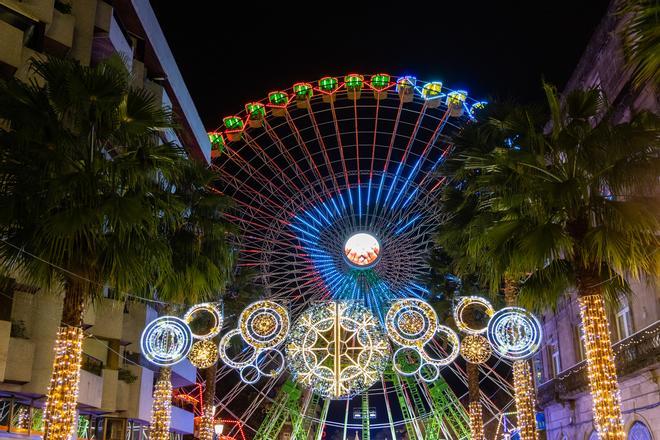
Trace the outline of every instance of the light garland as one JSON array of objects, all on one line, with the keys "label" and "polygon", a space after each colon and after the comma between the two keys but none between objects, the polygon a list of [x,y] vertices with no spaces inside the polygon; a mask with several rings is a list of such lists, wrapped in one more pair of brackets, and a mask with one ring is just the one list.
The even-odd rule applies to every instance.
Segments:
[{"label": "light garland", "polygon": [[472,440],[483,440],[484,437],[482,406],[479,401],[471,401],[468,406],[469,414],[470,438]]},{"label": "light garland", "polygon": [[475,364],[481,364],[486,362],[490,357],[492,353],[492,350],[487,339],[480,335],[467,335],[461,340],[460,354],[466,361]]},{"label": "light garland", "polygon": [[228,366],[235,369],[240,369],[253,363],[256,359],[258,352],[254,347],[250,346],[248,347],[247,354],[241,353],[244,359],[240,360],[232,359],[226,351],[232,346],[231,341],[232,337],[241,336],[240,330],[236,329],[232,329],[221,338],[219,345],[219,358]]},{"label": "light garland", "polygon": [[537,440],[538,438],[535,414],[535,390],[532,379],[532,373],[528,360],[522,360],[513,362],[513,370],[514,388],[517,418],[517,423],[521,440]]},{"label": "light garland", "polygon": [[384,371],[390,357],[390,347],[381,325],[372,313],[361,304],[345,301],[329,301],[312,306],[300,316],[294,325],[287,340],[286,351],[288,365],[297,381],[321,395],[331,399],[346,398],[363,392],[376,382]]},{"label": "light garland", "polygon": [[183,318],[184,322],[189,325],[201,314],[206,314],[210,315],[212,319],[212,323],[209,327],[206,332],[197,334],[193,332],[192,334],[193,338],[202,340],[211,339],[219,334],[223,325],[223,315],[221,311],[215,303],[201,303],[193,306],[186,312]]},{"label": "light garland", "polygon": [[203,410],[199,424],[199,429],[198,440],[213,440],[215,432],[214,429],[214,415],[215,409],[214,405],[210,402],[205,402]]},{"label": "light garland", "polygon": [[159,378],[155,386],[153,398],[152,415],[150,430],[150,440],[170,440],[170,434],[171,401],[172,397],[171,370],[168,368],[162,368],[160,372]]},{"label": "light garland", "polygon": [[422,300],[414,298],[396,300],[388,311],[385,318],[385,326],[389,337],[398,345],[410,347],[415,346],[419,347],[432,339],[436,331],[438,324],[437,314],[429,304]]},{"label": "light garland", "polygon": [[188,354],[192,345],[192,334],[190,329],[186,322],[177,317],[171,316],[162,316],[152,321],[147,325],[142,333],[140,343],[142,353],[151,363],[161,366],[171,366],[183,360]]},{"label": "light garland", "polygon": [[603,295],[590,295],[579,298],[580,313],[582,321],[583,339],[586,352],[587,366],[591,394],[593,401],[594,424],[600,440],[623,440],[625,436],[622,417],[620,394],[614,357]]},{"label": "light garland", "polygon": [[487,330],[487,326],[480,328],[473,328],[468,325],[464,316],[467,309],[475,306],[483,308],[484,314],[490,319],[494,315],[495,311],[490,302],[483,298],[476,296],[466,296],[460,298],[454,308],[453,313],[454,320],[457,327],[461,332],[472,335],[485,333]]},{"label": "light garland", "polygon": [[47,394],[47,398],[44,410],[44,438],[51,440],[67,440],[73,435],[76,423],[76,410],[79,386],[82,355],[83,330],[78,327],[67,327],[59,327],[55,343],[55,354],[51,379]]},{"label": "light garland", "polygon": [[288,313],[284,307],[272,301],[264,300],[252,303],[244,309],[239,318],[238,327],[243,338],[247,343],[258,349],[273,348],[282,343],[285,339],[288,333],[290,324]]},{"label": "light garland", "polygon": [[[451,350],[447,353],[441,353],[432,346],[435,344],[428,343],[420,350],[422,357],[426,362],[439,366],[447,366],[456,360],[459,355],[461,345],[457,334],[449,327],[442,325],[438,325],[436,331],[435,336],[442,335],[447,343],[451,345]],[[440,357],[434,357],[428,352],[433,350],[437,352],[433,354],[440,354]]]},{"label": "light garland", "polygon": [[511,360],[519,360],[526,359],[532,356],[539,350],[542,339],[542,328],[537,318],[523,308],[517,307],[505,307],[493,315],[488,324],[488,328],[487,332],[488,338],[495,352],[502,357]]},{"label": "light garland", "polygon": [[205,369],[210,367],[216,363],[218,359],[218,346],[210,340],[205,339],[205,340],[196,341],[193,345],[188,355],[188,358],[193,365],[199,369]]}]

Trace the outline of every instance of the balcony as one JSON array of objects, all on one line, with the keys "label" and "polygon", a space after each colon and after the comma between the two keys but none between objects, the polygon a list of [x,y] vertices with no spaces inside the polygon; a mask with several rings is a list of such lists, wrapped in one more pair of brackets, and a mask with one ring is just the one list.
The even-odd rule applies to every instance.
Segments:
[{"label": "balcony", "polygon": [[[660,321],[656,321],[654,324],[614,344],[615,361],[619,378],[623,378],[660,361]],[[571,368],[560,373],[558,377],[539,385],[537,394],[539,405],[544,407],[553,401],[573,400],[580,394],[588,390],[588,377],[586,365],[586,361],[582,361]]]}]

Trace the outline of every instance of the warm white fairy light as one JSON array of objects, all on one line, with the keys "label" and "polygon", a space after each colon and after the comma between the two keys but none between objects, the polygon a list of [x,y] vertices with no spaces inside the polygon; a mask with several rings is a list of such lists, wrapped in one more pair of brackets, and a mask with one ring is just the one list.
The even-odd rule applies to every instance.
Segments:
[{"label": "warm white fairy light", "polygon": [[202,333],[192,333],[193,338],[203,340],[210,339],[216,336],[220,333],[223,323],[223,316],[222,312],[216,303],[201,303],[193,306],[187,311],[183,318],[183,319],[189,326],[199,315],[208,314],[212,319],[212,323],[206,331]]},{"label": "warm white fairy light", "polygon": [[286,344],[286,353],[288,365],[297,381],[323,396],[333,399],[349,397],[366,390],[378,380],[385,369],[390,355],[390,347],[380,323],[370,311],[360,304],[346,301],[331,301],[314,305],[300,316],[292,328]]},{"label": "warm white fairy light", "polygon": [[533,382],[531,369],[528,360],[522,360],[513,362],[513,369],[514,387],[518,429],[521,440],[537,440],[538,437],[535,414],[535,390]]},{"label": "warm white fairy light", "polygon": [[249,344],[258,349],[273,348],[282,343],[285,339],[288,333],[290,324],[288,313],[284,307],[272,301],[262,300],[249,305],[244,309],[239,318],[238,328],[244,340]]},{"label": "warm white fairy light", "polygon": [[142,353],[151,363],[161,366],[170,366],[179,362],[185,358],[191,349],[192,343],[192,334],[190,329],[186,322],[177,317],[171,316],[162,316],[152,321],[147,325],[142,333],[140,342]]},{"label": "warm white fairy light", "polygon": [[621,440],[625,438],[622,416],[620,394],[614,358],[604,300],[601,295],[590,295],[579,298],[580,311],[583,331],[582,335],[586,353],[588,377],[593,402],[594,424],[600,440]]},{"label": "warm white fairy light", "polygon": [[492,353],[492,350],[488,341],[486,338],[480,335],[466,335],[461,342],[460,354],[466,361],[475,364],[481,364],[486,362],[490,357]]},{"label": "warm white fairy light", "polygon": [[394,301],[389,309],[385,318],[385,324],[388,335],[396,344],[403,346],[420,346],[432,339],[438,325],[438,320],[437,315],[433,309],[429,304],[422,300],[414,298],[407,298]]},{"label": "warm white fairy light", "polygon": [[484,440],[483,418],[482,409],[482,404],[478,401],[471,401],[468,406],[469,414],[470,436],[470,440]]},{"label": "warm white fairy light", "polygon": [[76,410],[79,386],[82,351],[83,332],[81,328],[68,326],[60,327],[57,333],[55,344],[55,353],[50,384],[47,393],[47,398],[44,410],[44,438],[51,440],[68,440],[73,434],[76,424]]},{"label": "warm white fairy light", "polygon": [[523,308],[517,307],[505,307],[494,314],[488,324],[488,328],[487,332],[488,338],[495,352],[500,356],[510,360],[520,360],[529,358],[539,350],[542,338],[542,328],[537,318]]},{"label": "warm white fairy light", "polygon": [[453,315],[456,326],[462,332],[469,334],[481,334],[487,332],[487,325],[481,328],[474,328],[470,326],[465,318],[466,311],[476,307],[483,309],[483,313],[490,319],[495,313],[493,306],[486,299],[476,296],[466,296],[460,298],[456,304],[453,311]]},{"label": "warm white fairy light", "polygon": [[152,417],[149,435],[150,440],[170,440],[170,434],[171,403],[172,395],[171,372],[169,368],[162,368],[154,389],[152,409]]},{"label": "warm white fairy light", "polygon": [[188,358],[193,365],[199,369],[205,369],[210,367],[216,363],[218,359],[218,346],[210,340],[199,340],[194,343],[188,355]]}]

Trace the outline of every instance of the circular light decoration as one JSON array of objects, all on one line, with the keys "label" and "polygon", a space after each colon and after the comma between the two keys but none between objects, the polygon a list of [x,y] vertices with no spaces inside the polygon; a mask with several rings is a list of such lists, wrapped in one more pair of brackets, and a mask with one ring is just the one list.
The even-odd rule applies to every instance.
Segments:
[{"label": "circular light decoration", "polygon": [[201,340],[211,339],[220,333],[223,323],[223,316],[221,311],[215,303],[200,303],[192,306],[184,315],[183,319],[190,327],[192,322],[206,314],[211,318],[211,323],[206,331],[202,333],[192,333],[193,338]]},{"label": "circular light decoration", "polygon": [[412,376],[419,372],[423,362],[422,356],[419,350],[413,347],[400,347],[393,353],[392,360],[393,369],[398,373],[404,376]]},{"label": "circular light decoration", "polygon": [[460,352],[461,356],[468,362],[475,364],[481,364],[487,361],[490,357],[492,353],[492,350],[487,339],[480,335],[468,335],[462,338]]},{"label": "circular light decoration", "polygon": [[517,307],[506,307],[495,313],[489,322],[488,329],[488,338],[495,352],[502,357],[511,360],[520,360],[527,359],[538,351],[540,347],[542,336],[542,328],[537,318],[523,308]]},{"label": "circular light decoration", "polygon": [[435,333],[438,325],[438,319],[436,314],[432,307],[425,301],[413,298],[408,298],[395,301],[388,311],[385,319],[385,323],[388,335],[393,341],[402,346],[421,346],[430,340]]},{"label": "circular light decoration", "polygon": [[238,328],[244,340],[249,344],[258,349],[265,349],[275,347],[284,341],[289,331],[290,323],[288,313],[284,307],[274,302],[265,300],[252,303],[245,308],[239,317]]},{"label": "circular light decoration", "polygon": [[472,328],[467,322],[465,315],[466,311],[474,307],[479,307],[483,309],[483,313],[490,319],[495,312],[490,302],[483,298],[476,296],[468,296],[464,297],[461,297],[454,309],[453,315],[456,325],[460,331],[472,335],[481,334],[487,331],[487,326],[480,328]]},{"label": "circular light decoration", "polygon": [[[445,366],[450,364],[458,357],[460,350],[460,344],[458,336],[451,328],[443,325],[438,325],[433,341],[430,341],[423,346],[421,352],[423,358],[425,362],[438,366]],[[440,341],[434,340],[440,335]],[[448,344],[451,348],[446,348]]]},{"label": "circular light decoration", "polygon": [[170,366],[179,362],[188,355],[192,344],[192,334],[190,329],[186,323],[180,318],[172,316],[163,316],[157,318],[149,323],[142,332],[140,344],[142,353],[151,363],[161,366]]},{"label": "circular light decoration", "polygon": [[284,355],[279,349],[267,349],[259,352],[254,362],[254,363],[260,374],[269,377],[277,377],[284,369],[286,362]]},{"label": "circular light decoration", "polygon": [[371,312],[360,304],[346,301],[331,301],[314,305],[302,314],[294,324],[287,340],[286,353],[289,367],[297,381],[325,397],[332,399],[346,398],[360,393],[366,390],[378,380],[385,369],[390,355],[390,347],[381,325]]},{"label": "circular light decoration", "polygon": [[[223,363],[232,368],[236,369],[240,369],[253,363],[256,359],[258,352],[255,348],[251,346],[246,350],[247,354],[241,353],[242,360],[236,359],[229,356],[228,350],[232,345],[231,341],[235,336],[241,337],[241,332],[237,329],[232,329],[221,338],[219,345],[219,356]],[[240,341],[243,341],[242,337]]]},{"label": "circular light decoration", "polygon": [[378,260],[380,256],[380,243],[374,236],[368,233],[357,233],[348,238],[344,246],[344,254],[349,264],[354,267],[362,269],[372,267]]},{"label": "circular light decoration", "polygon": [[219,354],[217,345],[209,340],[202,340],[194,342],[188,356],[188,358],[192,364],[199,369],[205,369],[210,367],[217,362]]}]

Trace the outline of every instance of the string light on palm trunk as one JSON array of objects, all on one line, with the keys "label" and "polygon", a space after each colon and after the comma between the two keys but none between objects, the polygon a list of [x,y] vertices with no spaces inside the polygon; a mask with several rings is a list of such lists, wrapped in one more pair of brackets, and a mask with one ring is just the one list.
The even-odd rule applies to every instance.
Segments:
[{"label": "string light on palm trunk", "polygon": [[44,438],[52,440],[67,440],[72,436],[76,423],[76,412],[82,356],[82,350],[83,332],[81,328],[68,326],[59,328],[55,343],[55,356],[53,362],[53,372],[48,390],[46,404],[44,408]]},{"label": "string light on palm trunk", "polygon": [[469,421],[471,437],[471,440],[483,440],[484,437],[482,406],[479,401],[471,401],[468,406],[469,412]]},{"label": "string light on palm trunk", "polygon": [[152,415],[150,430],[150,440],[170,440],[171,406],[172,395],[171,372],[170,368],[162,368],[160,374],[160,376],[155,386],[153,398]]},{"label": "string light on palm trunk", "polygon": [[593,401],[594,423],[600,440],[621,440],[625,438],[623,427],[620,393],[610,336],[604,300],[601,295],[590,295],[579,298],[579,302],[583,333],[583,342],[586,350],[587,366],[591,394]]},{"label": "string light on palm trunk", "polygon": [[533,382],[531,369],[527,360],[513,362],[514,391],[519,432],[521,440],[537,440],[538,438],[535,414],[535,390]]}]

